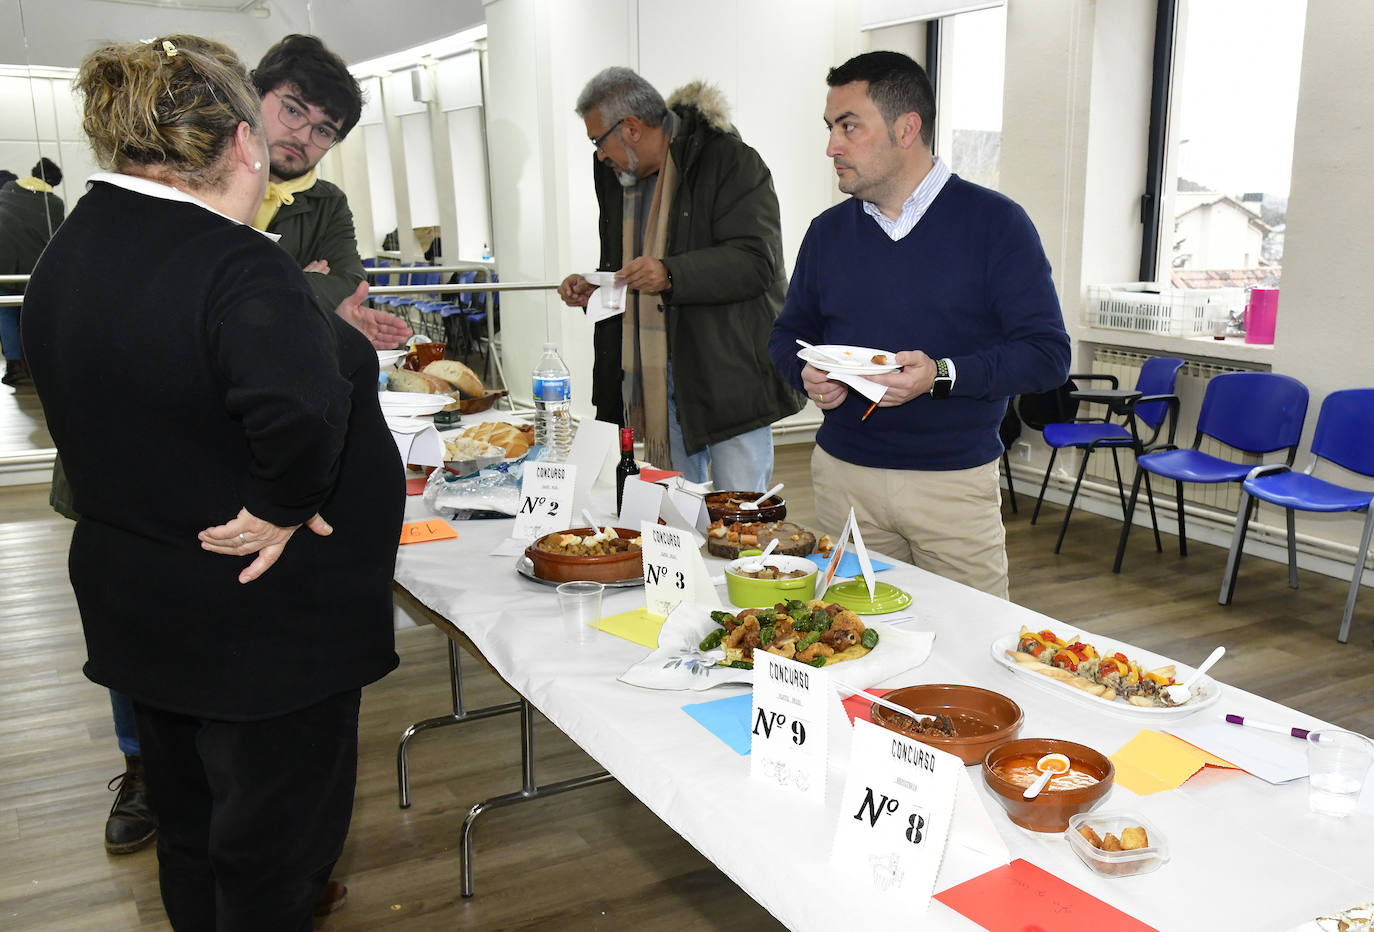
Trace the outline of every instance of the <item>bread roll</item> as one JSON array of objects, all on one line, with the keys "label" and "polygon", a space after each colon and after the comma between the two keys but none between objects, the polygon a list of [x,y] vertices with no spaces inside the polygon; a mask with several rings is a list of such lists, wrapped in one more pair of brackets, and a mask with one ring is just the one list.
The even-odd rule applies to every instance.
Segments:
[{"label": "bread roll", "polygon": [[392,369],[387,372],[388,388],[393,391],[432,394],[433,390],[432,384],[420,373],[403,369]]},{"label": "bread roll", "polygon": [[476,398],[485,394],[485,390],[480,379],[472,369],[457,360],[438,360],[423,367],[423,373],[449,382],[462,393],[464,397]]},{"label": "bread roll", "polygon": [[461,432],[461,437],[482,441],[504,448],[507,459],[524,455],[531,447],[531,438],[520,428],[506,422],[486,422]]}]

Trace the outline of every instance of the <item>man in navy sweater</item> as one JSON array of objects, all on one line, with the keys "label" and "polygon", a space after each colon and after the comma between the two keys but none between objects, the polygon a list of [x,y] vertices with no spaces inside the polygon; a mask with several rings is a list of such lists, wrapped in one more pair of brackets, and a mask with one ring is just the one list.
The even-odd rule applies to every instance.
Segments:
[{"label": "man in navy sweater", "polygon": [[[1008,592],[1005,535],[1000,512],[998,427],[1010,395],[1058,387],[1069,373],[1070,349],[1047,258],[1027,213],[1007,197],[958,178],[930,152],[935,112],[933,89],[923,68],[903,54],[882,51],[862,54],[829,72],[825,121],[830,130],[827,156],[834,161],[840,190],[853,196],[814,219],[799,250],[784,309],[769,338],[769,354],[782,377],[805,392],[825,414],[811,462],[818,520],[826,531],[838,532],[852,506],[867,547],[1004,598]],[[869,347],[892,353],[896,371],[867,376],[887,389],[875,407],[850,386],[797,357],[796,341]]]}]

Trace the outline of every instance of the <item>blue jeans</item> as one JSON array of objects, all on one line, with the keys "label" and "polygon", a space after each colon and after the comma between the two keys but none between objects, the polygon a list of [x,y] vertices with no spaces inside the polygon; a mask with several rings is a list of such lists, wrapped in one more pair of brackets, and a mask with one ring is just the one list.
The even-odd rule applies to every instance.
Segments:
[{"label": "blue jeans", "polygon": [[134,718],[133,704],[129,697],[113,690],[109,690],[113,714],[114,725],[119,749],[125,755],[140,756],[140,746]]},{"label": "blue jeans", "polygon": [[3,349],[4,358],[8,360],[18,360],[22,358],[20,337],[19,312],[19,306],[0,306],[0,345]]},{"label": "blue jeans", "polygon": [[668,374],[670,388],[668,406],[670,451],[673,469],[681,471],[688,480],[699,483],[707,481],[709,472],[717,490],[763,491],[768,489],[773,469],[773,445],[770,427],[766,425],[714,444],[690,454],[686,451],[674,397],[671,365]]}]

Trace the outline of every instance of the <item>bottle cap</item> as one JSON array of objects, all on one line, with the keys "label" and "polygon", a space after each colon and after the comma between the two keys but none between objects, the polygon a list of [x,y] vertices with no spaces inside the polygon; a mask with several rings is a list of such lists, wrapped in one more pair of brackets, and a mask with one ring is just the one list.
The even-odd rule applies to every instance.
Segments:
[{"label": "bottle cap", "polygon": [[553,342],[546,342],[543,347],[545,351],[556,351],[557,347],[557,344]]}]

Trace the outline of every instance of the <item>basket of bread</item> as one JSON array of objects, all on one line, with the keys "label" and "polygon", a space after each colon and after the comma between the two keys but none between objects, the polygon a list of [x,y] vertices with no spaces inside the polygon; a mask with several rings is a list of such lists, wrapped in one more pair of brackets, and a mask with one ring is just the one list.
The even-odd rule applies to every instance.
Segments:
[{"label": "basket of bread", "polygon": [[407,368],[387,369],[388,388],[393,391],[446,395],[453,397],[452,403],[442,410],[471,414],[487,410],[501,397],[507,393],[503,390],[490,391],[485,388],[477,375],[471,368],[456,360],[441,359],[429,363],[418,371]]},{"label": "basket of bread", "polygon": [[519,425],[493,420],[463,430],[444,440],[445,454],[445,464],[451,472],[467,475],[508,459],[517,459],[524,456],[530,449],[533,439],[533,428],[528,425]]}]

